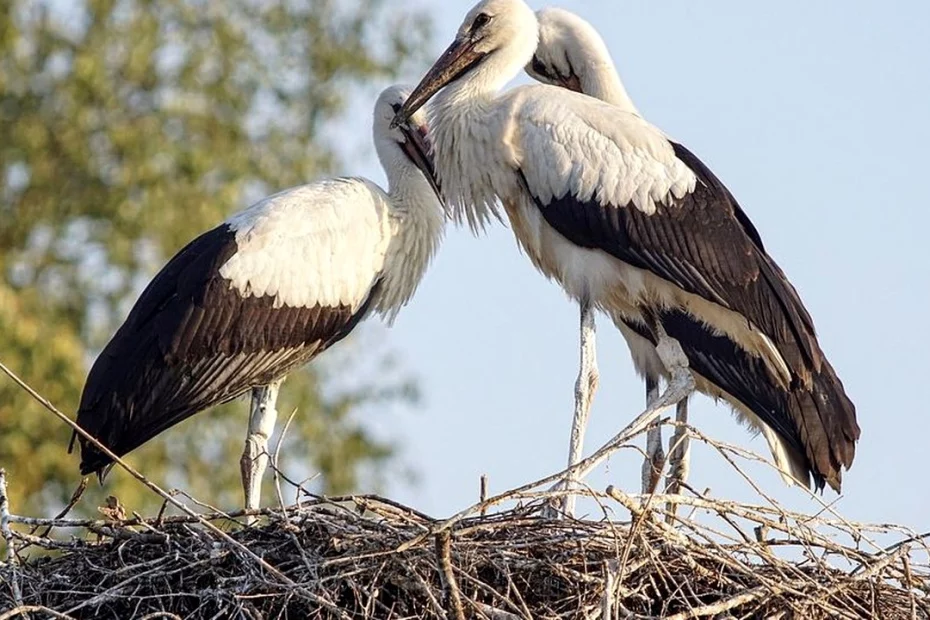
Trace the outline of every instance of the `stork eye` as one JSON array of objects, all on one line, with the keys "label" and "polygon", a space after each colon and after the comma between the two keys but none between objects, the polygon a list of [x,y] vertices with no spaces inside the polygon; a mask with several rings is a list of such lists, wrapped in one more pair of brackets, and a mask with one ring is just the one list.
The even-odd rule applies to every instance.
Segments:
[{"label": "stork eye", "polygon": [[392,103],[391,106],[392,111],[396,114],[400,111],[401,107],[401,104],[397,103]]},{"label": "stork eye", "polygon": [[470,31],[474,32],[488,24],[491,20],[491,16],[486,13],[481,13],[475,17]]}]

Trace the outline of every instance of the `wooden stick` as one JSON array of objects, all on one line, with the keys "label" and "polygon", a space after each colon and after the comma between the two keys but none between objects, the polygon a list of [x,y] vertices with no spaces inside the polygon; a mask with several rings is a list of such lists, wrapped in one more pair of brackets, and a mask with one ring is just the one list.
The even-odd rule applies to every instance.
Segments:
[{"label": "wooden stick", "polygon": [[461,596],[454,573],[451,562],[451,536],[448,531],[444,531],[436,535],[436,549],[437,555],[441,569],[441,576],[448,595],[448,605],[454,614],[455,620],[465,620],[465,616],[462,604]]}]

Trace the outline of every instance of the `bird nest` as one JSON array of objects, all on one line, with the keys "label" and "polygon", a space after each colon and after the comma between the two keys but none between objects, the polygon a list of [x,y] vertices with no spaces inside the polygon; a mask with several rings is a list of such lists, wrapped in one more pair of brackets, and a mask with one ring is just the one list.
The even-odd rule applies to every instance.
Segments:
[{"label": "bird nest", "polygon": [[[318,497],[296,483],[295,504],[286,506],[280,483],[288,478],[274,467],[278,506],[249,514],[220,512],[178,492],[166,492],[116,456],[117,463],[181,514],[128,517],[116,498],[109,498],[101,519],[36,518],[12,515],[3,472],[0,468],[0,620],[17,617],[145,619],[198,618],[480,619],[493,620],[556,618],[568,620],[726,618],[930,618],[930,533],[918,534],[901,526],[851,523],[825,504],[816,516],[787,511],[752,482],[735,459],[762,460],[742,449],[710,439],[691,426],[688,435],[714,448],[752,487],[762,502],[755,505],[717,499],[690,489],[688,495],[631,495],[615,488],[583,490],[599,519],[549,518],[566,492],[548,487],[568,472],[564,471],[482,501],[443,521],[378,496]],[[588,471],[647,428],[647,421],[638,419],[572,470]],[[83,435],[83,431],[0,363],[2,369],[58,418]]]},{"label": "bird nest", "polygon": [[[678,512],[668,510],[663,496],[632,496],[610,487],[603,493],[589,492],[606,514],[621,512],[627,520],[547,519],[541,515],[556,492],[520,493],[507,497],[511,507],[487,515],[480,511],[502,498],[493,498],[449,520],[436,520],[410,508],[377,496],[307,499],[298,504],[259,511],[257,526],[243,525],[243,514],[216,513],[148,518],[85,520],[8,518],[16,527],[5,529],[14,552],[0,567],[0,620],[30,614],[34,618],[456,618],[512,619],[523,618],[930,618],[928,551],[920,536],[888,526],[873,527],[785,512],[772,506],[755,506],[697,497],[675,496]],[[868,552],[868,540],[891,532],[901,537],[896,545]]]}]

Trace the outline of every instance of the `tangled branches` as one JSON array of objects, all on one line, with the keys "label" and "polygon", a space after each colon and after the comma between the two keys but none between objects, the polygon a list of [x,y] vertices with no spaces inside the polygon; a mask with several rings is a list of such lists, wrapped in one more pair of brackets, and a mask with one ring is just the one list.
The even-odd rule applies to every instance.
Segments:
[{"label": "tangled branches", "polygon": [[[827,507],[817,516],[789,512],[758,488],[735,461],[759,458],[740,448],[711,440],[690,426],[690,436],[713,447],[765,501],[763,505],[742,504],[701,495],[633,496],[614,488],[585,493],[603,515],[599,520],[542,519],[564,492],[539,490],[566,475],[564,471],[482,501],[443,521],[377,496],[317,497],[296,483],[296,505],[285,505],[279,482],[286,476],[275,470],[279,507],[250,513],[222,513],[189,499],[208,511],[200,513],[145,478],[118,458],[114,460],[181,514],[128,518],[117,500],[100,509],[106,519],[88,520],[33,518],[13,515],[0,468],[0,620],[22,617],[143,619],[204,618],[472,619],[499,620],[554,618],[587,620],[721,618],[930,618],[930,534],[918,534],[900,526],[851,523]],[[636,419],[607,444],[579,464],[588,470],[647,427]],[[1,364],[0,368],[60,419],[86,436],[75,424]],[[259,526],[243,525],[244,516],[260,516]],[[877,541],[891,537],[897,542],[883,546]]]},{"label": "tangled branches", "polygon": [[[630,496],[610,487],[607,493],[591,493],[608,514],[620,510],[630,520],[545,520],[538,516],[551,493],[524,494],[511,509],[488,515],[475,514],[442,522],[377,496],[315,498],[290,507],[262,510],[260,527],[243,527],[236,521],[243,513],[202,515],[287,578],[286,582],[188,515],[145,519],[80,521],[10,517],[14,525],[33,527],[33,533],[12,529],[20,564],[3,564],[0,613],[2,620],[37,610],[56,618],[457,618],[513,619],[518,618],[688,618],[711,617],[930,618],[927,550],[918,536],[903,531],[904,542],[882,552],[866,551],[862,541],[887,529],[787,513],[772,508],[681,496],[675,501],[694,510],[665,522],[659,497]],[[38,527],[70,529],[69,538],[35,533]],[[54,555],[27,560],[25,554],[40,548],[54,551]],[[730,527],[727,532],[699,517],[711,514]],[[14,601],[12,584],[20,589]]]}]

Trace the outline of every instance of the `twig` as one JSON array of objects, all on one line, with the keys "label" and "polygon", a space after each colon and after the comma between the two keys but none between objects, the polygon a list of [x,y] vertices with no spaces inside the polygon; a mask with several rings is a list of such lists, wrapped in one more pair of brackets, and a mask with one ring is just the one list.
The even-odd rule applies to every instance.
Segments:
[{"label": "twig", "polygon": [[281,448],[288,430],[298,410],[294,408],[287,420],[278,437],[271,459],[271,465],[276,493],[282,513],[286,514],[286,506],[280,482],[282,477],[278,466]]},{"label": "twig", "polygon": [[453,570],[451,562],[451,536],[447,530],[437,535],[436,540],[436,550],[441,569],[441,573],[445,588],[448,594],[447,600],[456,620],[465,620],[465,616],[462,604],[461,596]]},{"label": "twig", "polygon": [[[107,447],[60,411],[8,368],[0,361],[0,369],[39,403],[116,463],[145,486],[186,514],[196,519],[204,527],[251,559],[286,585],[298,589],[303,595],[316,598],[311,592],[295,583],[283,573],[227,534],[205,519],[195,513],[188,507],[156,484],[152,482],[114,453]],[[340,618],[349,618],[346,614],[334,606],[331,610],[337,612]]]},{"label": "twig", "polygon": [[[82,478],[78,485],[72,493],[68,503],[66,505],[54,518],[57,519],[61,519],[65,518],[78,502],[86,490],[88,483],[87,477],[82,477]],[[48,526],[46,530],[39,536],[46,537],[50,535],[53,526]],[[31,533],[35,534],[36,530],[34,529]]]},{"label": "twig", "polygon": [[604,562],[604,572],[605,578],[604,593],[602,601],[602,606],[601,617],[605,620],[610,620],[613,616],[613,612],[616,595],[617,586],[616,581],[620,573],[620,569],[616,560],[609,560]]},{"label": "twig", "polygon": [[60,620],[74,620],[73,617],[56,611],[47,607],[36,605],[21,605],[1,614],[0,615],[0,620],[7,620],[28,614],[34,612],[40,612]]},{"label": "twig", "polygon": [[760,587],[753,589],[720,602],[695,608],[686,612],[681,612],[667,617],[665,620],[687,620],[693,618],[697,618],[716,615],[757,600],[764,596],[772,594],[769,589]]},{"label": "twig", "polygon": [[429,532],[423,534],[409,541],[398,547],[397,551],[402,552],[424,542],[430,535],[445,531],[469,515],[508,500],[523,493],[546,485],[574,474],[577,480],[593,469],[621,447],[627,441],[639,433],[656,417],[661,414],[661,410],[651,411],[647,410],[631,422],[592,455],[567,468],[543,478],[497,495],[471,506],[440,523]]},{"label": "twig", "polygon": [[489,620],[520,620],[520,616],[512,613],[501,610],[479,602],[476,606],[479,611],[489,618]]},{"label": "twig", "polygon": [[[488,478],[487,474],[482,474],[480,478],[479,485],[479,503],[483,506],[486,504],[488,495]],[[480,512],[482,516],[486,514],[488,508],[483,507]]]}]

